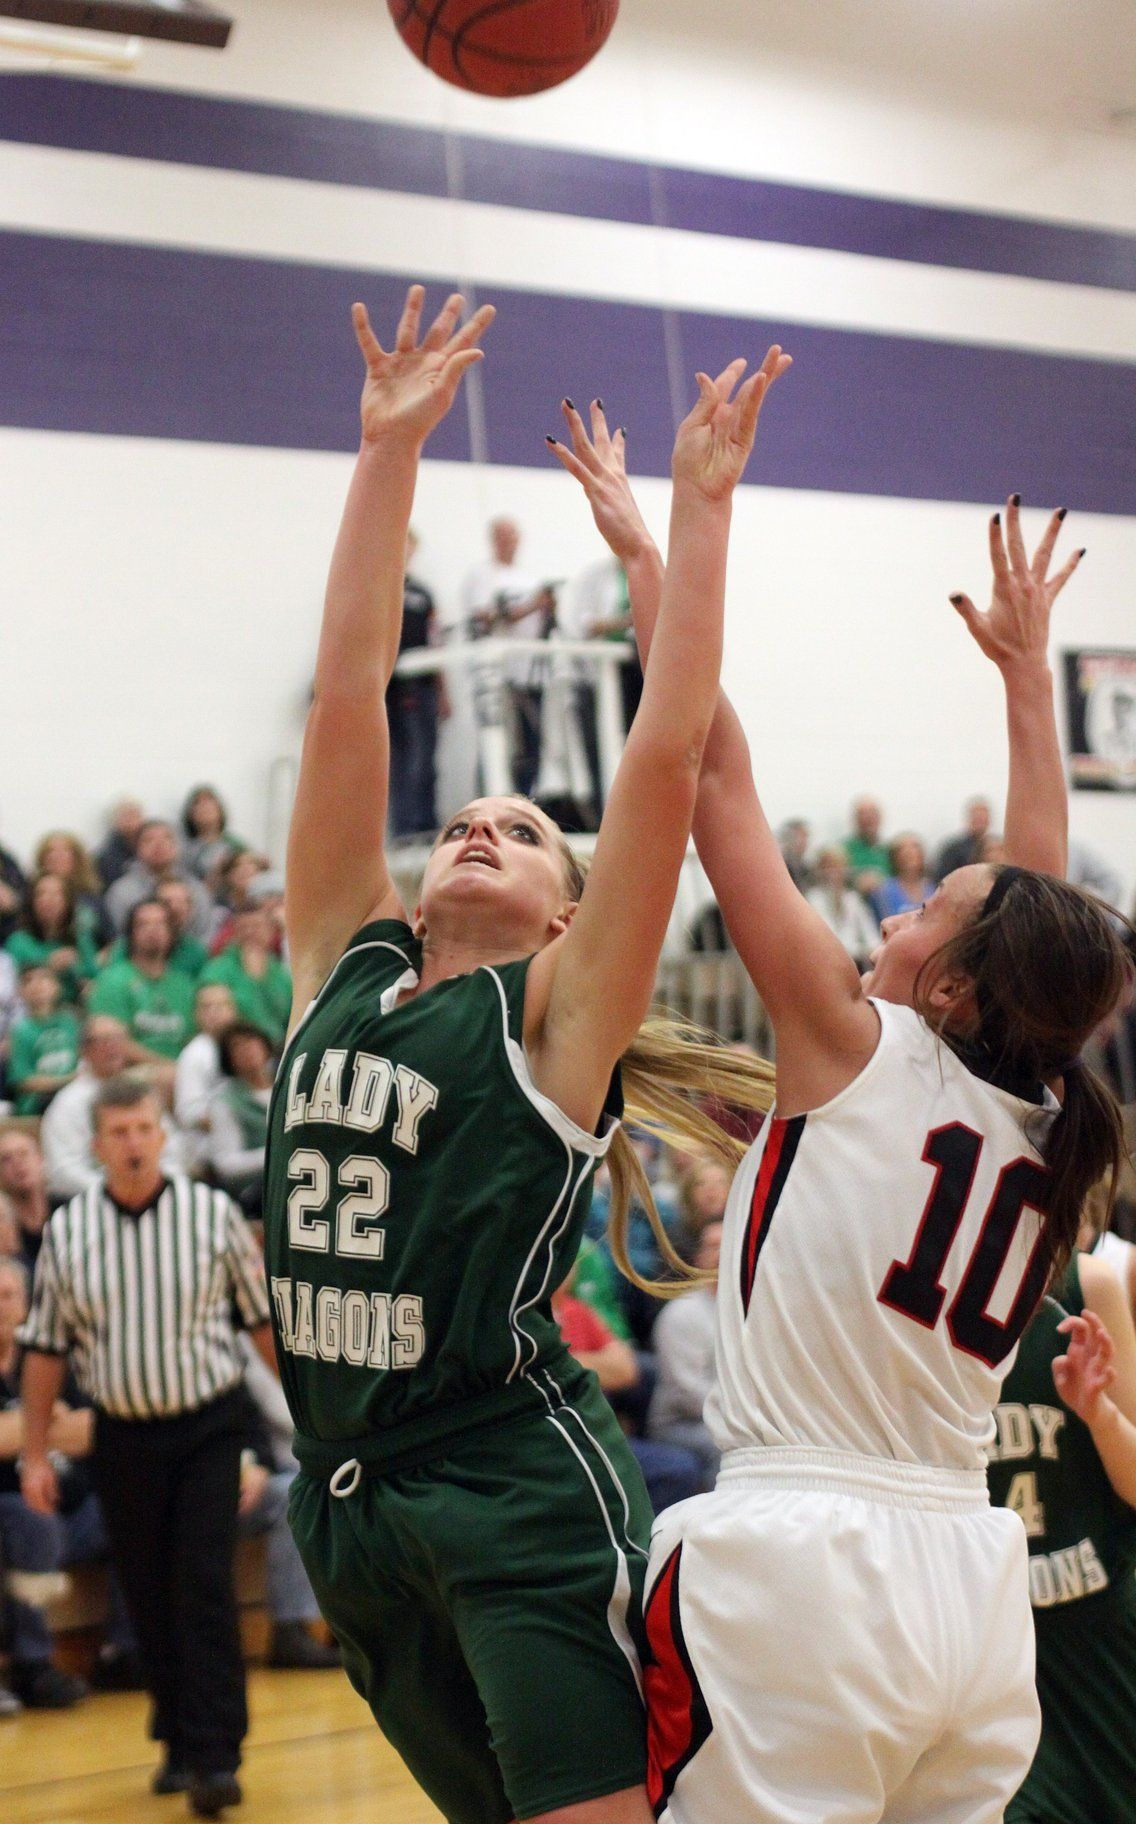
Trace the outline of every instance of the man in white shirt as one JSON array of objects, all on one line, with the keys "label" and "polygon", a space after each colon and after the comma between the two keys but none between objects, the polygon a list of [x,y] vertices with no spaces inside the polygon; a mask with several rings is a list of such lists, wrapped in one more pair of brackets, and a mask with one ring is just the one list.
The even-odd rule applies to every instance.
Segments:
[{"label": "man in white shirt", "polygon": [[205,983],[197,989],[194,1006],[196,1033],[179,1054],[175,1074],[173,1111],[176,1123],[184,1138],[186,1169],[198,1170],[208,1154],[210,1124],[210,1102],[221,1085],[222,1075],[218,1042],[221,1036],[237,1019],[237,1011],[231,989],[225,983]]},{"label": "man in white shirt", "polygon": [[[88,1187],[99,1176],[100,1168],[93,1152],[93,1103],[101,1084],[127,1069],[130,1050],[129,1037],[122,1023],[110,1015],[98,1014],[87,1017],[83,1029],[82,1056],[79,1073],[51,1102],[41,1122],[40,1139],[46,1170],[48,1191],[53,1202],[67,1199]],[[186,1169],[182,1139],[168,1118],[162,1118],[167,1140],[162,1156],[162,1169],[169,1174]]]},{"label": "man in white shirt", "polygon": [[[470,637],[496,636],[530,640],[542,638],[556,605],[553,591],[516,563],[521,534],[514,520],[498,516],[488,527],[492,557],[469,572],[462,588],[462,610]],[[540,731],[544,661],[527,655],[509,663],[505,679],[514,725],[514,785],[519,792],[530,793],[539,769]]]}]

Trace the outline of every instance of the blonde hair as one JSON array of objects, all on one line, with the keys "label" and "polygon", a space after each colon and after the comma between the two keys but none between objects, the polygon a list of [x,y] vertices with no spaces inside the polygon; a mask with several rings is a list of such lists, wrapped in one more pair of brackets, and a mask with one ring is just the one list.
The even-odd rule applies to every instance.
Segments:
[{"label": "blonde hair", "polygon": [[[775,1072],[769,1061],[737,1050],[693,1024],[668,1015],[650,1016],[620,1060],[626,1119],[680,1152],[717,1158],[733,1173],[747,1150],[747,1143],[726,1132],[701,1106],[708,1101],[766,1114],[774,1102]],[[616,1266],[632,1284],[654,1297],[669,1299],[700,1285],[713,1283],[714,1277],[691,1266],[676,1249],[662,1221],[647,1176],[626,1130],[619,1128],[607,1153],[612,1190],[606,1234]],[[652,1281],[639,1274],[630,1261],[628,1246],[631,1205],[642,1206],[670,1278]]]},{"label": "blonde hair", "polygon": [[45,873],[44,859],[50,845],[55,841],[61,841],[67,845],[73,857],[75,871],[67,883],[75,894],[98,894],[101,890],[101,885],[90,854],[86,846],[75,833],[63,830],[54,830],[47,833],[40,841],[35,851],[34,870],[37,875]]}]

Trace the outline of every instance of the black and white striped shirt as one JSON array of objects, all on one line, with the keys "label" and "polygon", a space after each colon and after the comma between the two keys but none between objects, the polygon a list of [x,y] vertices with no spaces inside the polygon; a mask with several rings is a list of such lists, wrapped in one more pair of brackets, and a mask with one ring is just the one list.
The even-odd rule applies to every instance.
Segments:
[{"label": "black and white striped shirt", "polygon": [[71,1356],[78,1383],[97,1407],[120,1418],[141,1419],[168,1417],[200,1407],[237,1384],[244,1374],[231,1315],[233,1300],[250,1329],[268,1320],[269,1309],[260,1252],[247,1224],[226,1193],[180,1176],[165,1180],[154,1202],[136,1214],[119,1207],[101,1180],[57,1210],[46,1227],[37,1265],[30,1312],[17,1337],[26,1349]]}]

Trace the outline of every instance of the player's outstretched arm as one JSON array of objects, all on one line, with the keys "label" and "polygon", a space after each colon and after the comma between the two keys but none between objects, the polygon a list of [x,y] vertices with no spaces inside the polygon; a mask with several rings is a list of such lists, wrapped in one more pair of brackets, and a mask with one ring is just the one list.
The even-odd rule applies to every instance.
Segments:
[{"label": "player's outstretched arm", "polygon": [[688,841],[702,751],[714,710],[721,659],[726,561],[733,492],[748,459],[768,376],[763,368],[744,380],[745,361],[735,361],[716,381],[699,374],[699,400],[678,431],[673,455],[670,551],[653,647],[640,702],[605,809],[586,890],[567,932],[535,960],[530,973],[525,1027],[537,1082],[559,1105],[586,1125],[599,1112],[612,1065],[633,1038],[651,1001],[657,965]]},{"label": "player's outstretched arm", "polygon": [[1058,1327],[1067,1340],[1066,1353],[1053,1361],[1054,1383],[1062,1399],[1087,1425],[1115,1492],[1136,1507],[1136,1330],[1123,1290],[1112,1271],[1102,1262],[1082,1255],[1078,1262],[1085,1302],[1084,1315],[1068,1318]]},{"label": "player's outstretched arm", "polygon": [[371,917],[403,915],[383,853],[388,793],[389,744],[384,697],[399,649],[406,542],[421,448],[430,432],[450,409],[466,369],[482,358],[477,343],[495,314],[485,306],[458,328],[464,300],[455,293],[419,341],[424,288],[410,288],[392,351],[382,349],[361,303],[352,308],[355,331],[366,369],[362,396],[360,448],[329,573],[318,653],[313,702],[309,713],[288,848],[285,905],[295,987],[292,1020],[296,1023],[354,931]]},{"label": "player's outstretched arm", "polygon": [[1066,789],[1054,704],[1053,680],[1047,655],[1052,604],[1085,555],[1082,547],[1051,578],[1048,574],[1066,509],[1054,512],[1032,560],[1028,557],[1021,530],[1019,494],[1007,502],[1004,533],[1000,513],[990,520],[989,535],[993,581],[991,603],[986,613],[979,612],[967,595],[959,593],[949,598],[981,650],[1000,670],[1006,694],[1010,762],[1007,806],[1004,829],[1008,861],[1064,877],[1067,865],[1068,818]]},{"label": "player's outstretched arm", "polygon": [[[778,1035],[778,1105],[784,1107],[815,1105],[842,1087],[870,1056],[878,1038],[878,1022],[863,997],[857,973],[845,949],[794,886],[755,789],[748,745],[738,717],[721,689],[704,751],[693,823],[694,836],[732,938],[773,1019]],[[636,504],[626,473],[626,439],[622,430],[611,435],[599,404],[591,406],[591,432],[568,400],[563,407],[572,445],[552,443],[558,458],[583,487],[598,528],[627,571],[636,635],[648,679],[664,571],[662,562]],[[788,369],[789,361],[776,346],[765,356],[763,394]]]}]

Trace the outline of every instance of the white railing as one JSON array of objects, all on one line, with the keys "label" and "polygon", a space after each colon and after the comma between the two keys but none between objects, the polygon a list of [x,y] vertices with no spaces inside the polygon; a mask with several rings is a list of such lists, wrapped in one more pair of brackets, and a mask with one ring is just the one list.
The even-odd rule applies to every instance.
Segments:
[{"label": "white railing", "polygon": [[775,1054],[773,1030],[766,1011],[738,955],[732,950],[724,952],[688,953],[684,955],[666,954],[660,959],[656,982],[655,1001],[660,1010],[671,1011],[729,1040],[749,1044],[761,1055],[772,1059]]},{"label": "white railing", "polygon": [[579,730],[575,725],[573,690],[582,682],[594,683],[596,694],[596,728],[601,792],[605,798],[614,779],[624,740],[619,669],[632,658],[632,647],[625,642],[568,640],[555,636],[546,640],[489,637],[484,639],[409,650],[401,655],[394,669],[399,677],[459,673],[469,678],[472,686],[481,790],[487,795],[500,795],[513,790],[508,696],[504,687],[517,662],[528,659],[544,692],[541,734],[541,767],[536,796],[589,796],[590,783],[581,770],[584,764]]}]

